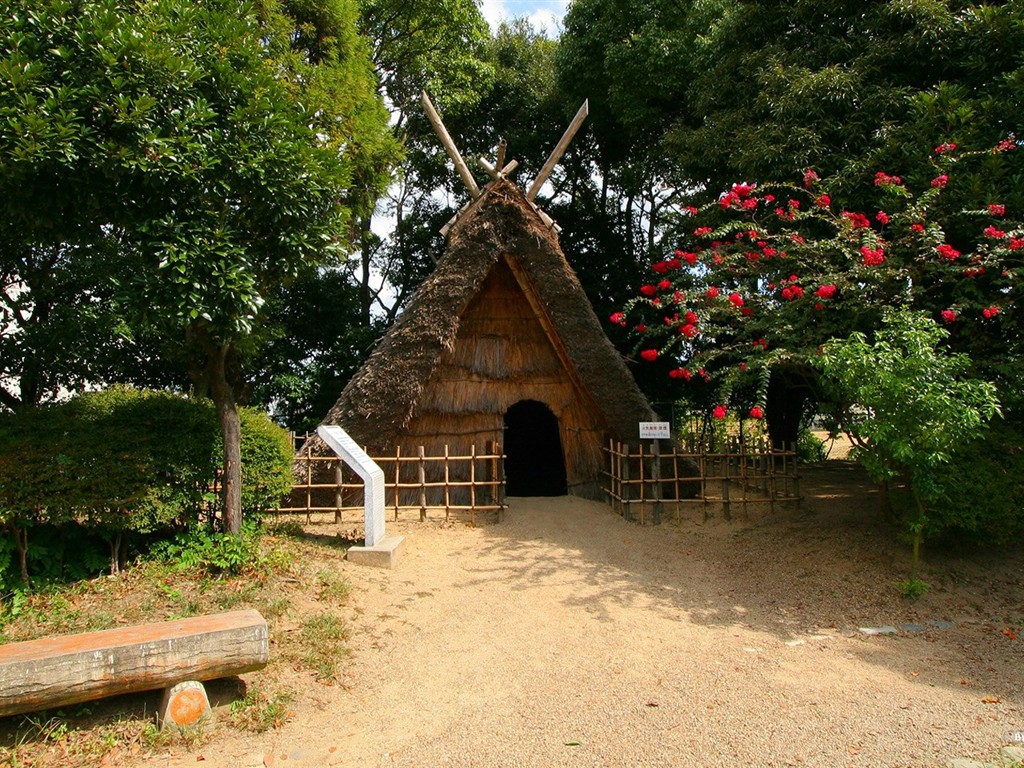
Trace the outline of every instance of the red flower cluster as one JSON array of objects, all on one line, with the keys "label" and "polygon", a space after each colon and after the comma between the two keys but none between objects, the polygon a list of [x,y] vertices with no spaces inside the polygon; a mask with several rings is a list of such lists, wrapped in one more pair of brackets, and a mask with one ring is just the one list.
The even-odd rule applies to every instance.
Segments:
[{"label": "red flower cluster", "polygon": [[982,232],[988,237],[994,239],[1002,239],[1006,237],[1006,232],[998,229],[995,227],[990,225]]},{"label": "red flower cluster", "polygon": [[725,405],[717,405],[713,410],[713,417],[720,420],[726,418],[727,408]]},{"label": "red flower cluster", "polygon": [[949,178],[947,174],[942,174],[932,179],[930,183],[932,188],[944,188],[948,184]]},{"label": "red flower cluster", "polygon": [[764,415],[763,409],[759,406],[755,406],[751,408],[749,413],[750,417],[754,419],[763,419]]},{"label": "red flower cluster", "polygon": [[735,292],[729,295],[728,299],[734,306],[738,307],[742,307],[744,303],[743,297],[738,293]]},{"label": "red flower cluster", "polygon": [[677,379],[682,379],[688,382],[692,379],[693,375],[690,370],[681,368],[670,370],[669,374],[670,378]]},{"label": "red flower cluster", "polygon": [[867,246],[862,246],[860,250],[862,254],[862,263],[867,266],[879,266],[883,264],[885,260],[884,251],[881,246],[876,249],[872,249]]},{"label": "red flower cluster", "polygon": [[1002,204],[993,203],[988,205],[988,209],[991,214],[998,216],[1005,216],[1006,211],[1006,207]]},{"label": "red flower cluster", "polygon": [[697,237],[704,237],[708,235],[713,231],[711,227],[707,226],[703,226],[694,230],[694,235]]},{"label": "red flower cluster", "polygon": [[781,292],[781,296],[784,300],[789,301],[802,297],[804,293],[804,289],[800,286],[796,284],[792,284],[783,288]]},{"label": "red flower cluster", "polygon": [[815,296],[824,300],[831,299],[835,295],[837,288],[835,284],[822,284],[815,292]]},{"label": "red flower cluster", "polygon": [[648,362],[652,362],[657,359],[658,355],[658,351],[655,349],[646,349],[641,351],[640,355],[642,359]]},{"label": "red flower cluster", "polygon": [[923,224],[919,223],[914,223],[910,225],[910,230],[915,233],[919,234],[924,232],[925,228]]},{"label": "red flower cluster", "polygon": [[892,176],[885,173],[885,172],[880,171],[876,172],[874,182],[875,186],[883,187],[898,186],[903,184],[902,179],[898,176]]},{"label": "red flower cluster", "polygon": [[870,227],[870,221],[864,214],[847,211],[843,211],[840,216],[849,221],[854,229]]},{"label": "red flower cluster", "polygon": [[654,285],[646,284],[641,286],[639,290],[642,295],[649,297],[656,295],[657,289]]},{"label": "red flower cluster", "polygon": [[829,195],[825,194],[821,194],[816,198],[815,203],[818,207],[826,208],[831,205],[831,199]]},{"label": "red flower cluster", "polygon": [[677,250],[675,253],[677,259],[685,260],[689,265],[694,265],[698,262],[698,257],[696,253],[690,252],[685,252],[681,250]]},{"label": "red flower cluster", "polygon": [[957,259],[962,254],[946,242],[936,247],[939,256],[950,261]]},{"label": "red flower cluster", "polygon": [[998,314],[999,314],[1000,310],[998,306],[993,305],[982,310],[982,314],[986,319],[990,319]]},{"label": "red flower cluster", "polygon": [[951,309],[945,309],[940,314],[944,322],[949,325],[955,322],[957,318],[957,315],[955,311]]},{"label": "red flower cluster", "polygon": [[880,224],[885,225],[889,224],[890,220],[889,215],[885,211],[879,210],[876,215],[875,218]]},{"label": "red flower cluster", "polygon": [[940,145],[935,148],[935,153],[940,155],[946,153],[954,151],[957,147],[956,143],[948,142],[950,143],[944,143]]},{"label": "red flower cluster", "polygon": [[803,175],[803,180],[804,186],[808,188],[812,187],[814,183],[820,180],[819,176],[816,172],[811,169],[807,169]]},{"label": "red flower cluster", "polygon": [[614,324],[624,327],[626,326],[626,318],[624,312],[619,311],[612,314],[609,319]]},{"label": "red flower cluster", "polygon": [[715,286],[710,286],[706,291],[706,296],[709,298],[717,298],[720,294],[719,289]]}]

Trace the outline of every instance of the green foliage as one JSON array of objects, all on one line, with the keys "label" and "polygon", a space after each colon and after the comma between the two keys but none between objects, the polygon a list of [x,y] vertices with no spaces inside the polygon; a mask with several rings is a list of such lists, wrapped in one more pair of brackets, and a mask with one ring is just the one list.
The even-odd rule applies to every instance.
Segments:
[{"label": "green foliage", "polygon": [[[211,403],[158,392],[113,387],[107,391],[83,394],[70,401],[0,417],[0,521],[10,529],[26,532],[29,538],[26,566],[44,581],[84,577],[98,571],[102,562],[88,543],[106,541],[111,547],[123,535],[143,536],[195,526],[214,498],[210,492],[221,458],[216,421]],[[275,504],[291,485],[292,446],[286,431],[272,424],[264,414],[242,410],[243,503],[248,513],[256,514]],[[0,555],[17,574],[8,544],[3,545]],[[12,570],[0,568],[8,588]],[[65,542],[73,539],[77,545],[64,555]],[[232,550],[224,558],[237,558],[243,555]]]},{"label": "green foliage", "polygon": [[964,542],[1005,545],[1020,541],[1024,536],[1024,448],[1024,428],[1007,418],[993,420],[984,436],[960,443],[954,450],[951,459],[939,479],[941,492],[929,511],[934,522],[928,534],[946,539]]},{"label": "green foliage", "polygon": [[897,585],[904,599],[911,601],[915,601],[921,598],[929,591],[930,585],[922,580],[915,578],[911,578],[900,582]]},{"label": "green foliage", "polygon": [[970,356],[974,369],[1012,392],[1021,353],[1020,312],[1024,283],[1020,279],[1024,256],[1024,227],[1018,214],[993,197],[982,208],[951,212],[942,204],[948,191],[970,182],[972,170],[1012,155],[1015,144],[1006,141],[986,151],[964,151],[943,144],[932,154],[933,176],[918,187],[882,171],[870,173],[873,201],[867,209],[849,209],[833,194],[838,182],[823,182],[809,171],[802,186],[782,184],[736,184],[716,202],[686,211],[687,232],[675,254],[654,261],[646,284],[612,321],[638,334],[640,354],[682,385],[685,396],[706,404],[709,385],[721,404],[748,407],[752,388],[772,427],[777,412],[771,398],[774,383],[785,380],[816,397],[814,366],[819,347],[830,339],[875,332],[887,307],[909,306],[925,312],[952,331],[943,343]]},{"label": "green foliage", "polygon": [[825,383],[841,406],[841,422],[855,444],[856,456],[878,482],[905,477],[923,502],[932,503],[942,494],[942,474],[958,445],[979,435],[986,422],[1000,411],[993,384],[966,376],[969,364],[967,356],[941,353],[937,347],[947,333],[926,316],[906,310],[887,312],[872,343],[861,332],[825,344],[820,359]]},{"label": "green foliage", "polygon": [[266,414],[252,409],[241,409],[242,505],[243,512],[246,516],[257,515],[277,506],[283,496],[290,491],[293,483],[292,462],[295,453],[289,433],[269,420]]},{"label": "green foliage", "polygon": [[910,486],[915,506],[902,520],[915,545],[910,578],[914,582],[920,546],[926,528],[931,532],[950,522],[929,512],[944,491],[944,475],[958,445],[979,436],[986,423],[1000,411],[994,384],[965,375],[970,361],[965,355],[944,354],[937,349],[946,333],[927,316],[904,309],[886,312],[873,343],[860,333],[825,344],[819,361],[826,384],[839,404],[840,422],[855,446],[855,455],[878,483],[902,478]]},{"label": "green foliage", "polygon": [[253,522],[245,521],[240,535],[233,535],[220,531],[214,531],[204,526],[197,526],[178,534],[174,539],[161,542],[153,548],[153,554],[181,569],[199,569],[215,573],[238,574],[256,565],[259,552],[259,530]]},{"label": "green foliage", "polygon": [[797,456],[799,461],[806,462],[819,462],[827,460],[827,454],[825,443],[808,429],[804,429],[799,432],[797,443]]}]

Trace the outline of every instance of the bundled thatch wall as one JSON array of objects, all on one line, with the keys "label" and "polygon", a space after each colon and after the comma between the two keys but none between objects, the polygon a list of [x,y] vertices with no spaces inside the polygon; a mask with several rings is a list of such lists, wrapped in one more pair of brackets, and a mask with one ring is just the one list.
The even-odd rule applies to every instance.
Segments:
[{"label": "bundled thatch wall", "polygon": [[614,347],[607,338],[577,278],[563,256],[555,237],[520,190],[505,180],[488,186],[451,230],[448,250],[433,274],[420,287],[409,306],[346,388],[324,422],[340,425],[372,453],[393,453],[396,445],[414,454],[419,444],[438,451],[447,443],[453,452],[467,452],[471,444],[483,451],[488,441],[501,442],[504,413],[521,399],[542,401],[558,417],[570,492],[597,497],[604,441],[608,436],[625,441],[636,436],[637,422],[655,417]]}]

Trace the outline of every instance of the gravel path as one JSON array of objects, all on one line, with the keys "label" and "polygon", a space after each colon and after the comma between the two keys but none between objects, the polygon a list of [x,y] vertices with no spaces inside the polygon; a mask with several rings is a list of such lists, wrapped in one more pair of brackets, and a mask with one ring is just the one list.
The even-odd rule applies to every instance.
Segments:
[{"label": "gravel path", "polygon": [[[624,522],[601,505],[572,498],[513,499],[504,522],[476,527],[401,524],[408,546],[398,569],[390,572],[347,566],[359,614],[348,688],[318,689],[296,706],[296,719],[277,732],[208,749],[202,755],[206,766],[652,766],[940,766],[957,757],[986,757],[1024,730],[1024,643],[1001,631],[1011,622],[1024,623],[1020,551],[995,563],[943,556],[924,574],[934,587],[918,604],[903,603],[892,584],[905,575],[905,550],[863,521],[876,515],[872,493],[851,470],[832,469],[808,477],[804,506],[739,522],[682,523],[643,528]],[[927,620],[953,620],[953,628],[870,638],[856,628]]]}]

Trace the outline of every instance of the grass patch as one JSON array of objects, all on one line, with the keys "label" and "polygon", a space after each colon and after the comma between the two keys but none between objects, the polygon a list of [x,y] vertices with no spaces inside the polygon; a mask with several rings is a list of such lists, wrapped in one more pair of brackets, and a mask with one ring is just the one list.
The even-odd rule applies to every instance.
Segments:
[{"label": "grass patch", "polygon": [[342,576],[344,554],[326,537],[308,536],[290,526],[276,526],[273,533],[260,538],[252,567],[239,568],[237,573],[164,560],[150,560],[137,563],[113,577],[106,576],[22,595],[0,614],[0,642],[5,643],[247,608],[257,608],[269,623],[272,638],[270,666],[245,677],[246,694],[241,698],[214,702],[217,718],[196,728],[159,730],[154,721],[154,697],[149,695],[110,698],[50,712],[0,719],[0,765],[15,768],[46,768],[73,765],[77,768],[137,764],[145,756],[173,750],[197,750],[223,729],[258,733],[279,727],[292,718],[293,687],[286,678],[306,669],[325,685],[337,682],[350,651],[348,647],[351,586]]},{"label": "grass patch", "polygon": [[346,643],[350,636],[350,630],[346,622],[332,613],[312,614],[304,619],[300,628],[299,639],[302,649],[300,660],[305,668],[313,671],[318,681],[328,683],[335,682],[337,678],[338,664],[351,653]]}]

